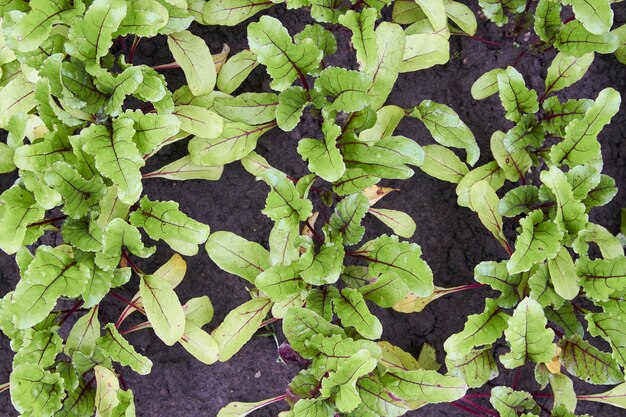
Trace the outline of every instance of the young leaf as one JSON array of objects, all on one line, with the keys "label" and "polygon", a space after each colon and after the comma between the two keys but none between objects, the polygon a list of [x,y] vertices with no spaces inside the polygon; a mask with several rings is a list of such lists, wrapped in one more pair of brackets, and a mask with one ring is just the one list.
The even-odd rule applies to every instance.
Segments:
[{"label": "young leaf", "polygon": [[556,40],[555,46],[559,51],[572,56],[579,57],[590,52],[596,52],[602,54],[606,54],[614,52],[620,46],[619,38],[613,32],[605,32],[601,34],[594,34],[587,30],[579,20],[573,20],[564,25],[560,31]]},{"label": "young leaf", "polygon": [[458,360],[451,360],[446,357],[446,365],[451,375],[462,378],[470,388],[477,388],[482,386],[491,380],[498,376],[498,368],[490,345],[485,348],[473,350],[467,355]]},{"label": "young leaf", "polygon": [[155,240],[163,239],[171,248],[184,255],[192,256],[198,253],[198,245],[205,243],[209,235],[209,226],[196,221],[190,218],[179,210],[179,204],[173,201],[161,202],[152,202],[145,196],[140,200],[139,209],[130,214],[130,222],[133,226],[142,227],[151,238]]},{"label": "young leaf", "polygon": [[282,91],[289,87],[296,80],[317,69],[322,57],[322,53],[310,39],[306,39],[298,45],[294,44],[288,32],[277,19],[269,16],[262,16],[258,22],[248,25],[248,39],[251,50],[256,53],[258,61],[266,66],[268,73],[273,79],[271,86],[274,90]]},{"label": "young leaf", "polygon": [[580,289],[573,260],[567,248],[561,247],[555,258],[549,259],[547,263],[551,281],[553,285],[555,292],[565,300],[573,300],[578,294]]},{"label": "young leaf", "polygon": [[440,374],[435,371],[419,369],[421,370],[403,371],[398,371],[394,370],[384,375],[381,379],[384,385],[400,398],[411,401],[421,401],[427,403],[439,403],[455,401],[463,397],[467,390],[467,386],[461,378]]},{"label": "young leaf", "polygon": [[224,122],[222,117],[212,111],[199,106],[189,105],[180,105],[174,107],[174,114],[180,122],[180,129],[185,132],[201,138],[213,139],[217,138],[222,134],[224,127]]},{"label": "young leaf", "polygon": [[423,147],[425,155],[424,162],[418,167],[427,174],[435,178],[445,181],[458,184],[469,171],[466,164],[462,162],[456,154],[447,148],[439,145],[428,145]]},{"label": "young leaf", "polygon": [[362,238],[365,232],[365,228],[361,226],[361,222],[367,212],[369,206],[369,202],[365,196],[361,193],[355,193],[344,198],[337,205],[329,223],[330,230],[343,236],[343,240],[346,245],[352,245],[358,243]]},{"label": "young leaf", "polygon": [[205,3],[202,13],[203,22],[208,25],[215,25],[234,26],[258,13],[258,12],[273,6],[272,1],[260,0],[210,0]]},{"label": "young leaf", "polygon": [[71,252],[67,246],[50,247],[41,245],[37,250],[35,257],[24,273],[14,292],[11,307],[14,317],[15,327],[25,329],[33,326],[47,317],[56,304],[59,297],[66,296],[75,298],[80,296],[90,277],[89,269],[83,264],[76,261],[72,256]]},{"label": "young leaf", "polygon": [[415,232],[417,226],[412,218],[407,214],[403,212],[395,210],[380,209],[376,208],[376,209],[370,207],[367,211],[392,229],[395,234],[401,237],[407,238],[411,238]]},{"label": "young leaf", "polygon": [[533,162],[528,152],[524,149],[518,149],[513,152],[509,151],[505,143],[507,136],[506,134],[500,131],[495,131],[491,138],[490,147],[494,158],[502,169],[507,179],[513,182],[525,179],[526,174],[532,166]]},{"label": "young leaf", "polygon": [[257,402],[251,403],[233,402],[222,408],[218,413],[216,417],[244,417],[255,411],[265,407],[270,404],[277,402],[283,399],[283,395],[279,397],[273,398]]},{"label": "young leaf", "polygon": [[[255,53],[249,50],[244,50],[230,57],[224,64],[219,72],[216,83],[219,90],[227,94],[230,94],[236,90],[258,64]],[[219,2],[224,0],[211,0],[206,4]],[[220,21],[220,24],[227,24]],[[263,3],[264,4],[268,4],[271,2]],[[249,0],[241,0],[245,2]]]},{"label": "young leaf", "polygon": [[500,386],[493,388],[491,391],[490,402],[493,406],[500,414],[501,417],[517,417],[522,411],[531,410],[537,407],[536,403],[531,394],[524,391],[516,391],[508,387]]},{"label": "young leaf", "polygon": [[577,119],[569,123],[565,129],[565,139],[551,148],[550,157],[555,164],[560,164],[564,163],[571,167],[593,161],[600,157],[600,146],[597,137],[604,127],[618,111],[621,101],[619,93],[613,89],[608,88],[601,91],[592,106],[586,111],[585,116],[581,119]]},{"label": "young leaf", "polygon": [[427,296],[433,293],[434,287],[432,279],[432,271],[425,261],[420,258],[422,252],[420,247],[416,243],[400,242],[396,236],[388,236],[384,235],[373,241],[373,247],[365,259],[368,261],[371,274],[396,274],[400,276],[411,291],[419,296]]},{"label": "young leaf", "polygon": [[85,141],[84,150],[95,158],[95,164],[98,170],[117,185],[120,200],[125,203],[131,205],[138,200],[142,190],[141,175],[140,169],[145,163],[132,139],[134,132],[132,119],[119,119],[113,122],[114,129],[112,134],[105,126],[92,124],[89,128],[83,130],[80,135]]},{"label": "young leaf", "polygon": [[471,94],[473,98],[477,100],[481,100],[489,97],[495,94],[499,91],[498,80],[498,75],[506,70],[496,68],[485,73],[478,78],[473,84],[471,88]]},{"label": "young leaf", "polygon": [[68,40],[65,47],[69,55],[86,62],[93,62],[97,63],[99,59],[107,54],[111,45],[113,36],[126,14],[127,10],[127,3],[123,0],[95,0],[89,7],[82,18],[76,19],[71,26],[68,35]]},{"label": "young leaf", "polygon": [[152,363],[149,359],[138,353],[134,349],[119,333],[111,322],[104,327],[105,335],[99,338],[97,342],[97,347],[108,357],[124,366],[130,366],[133,370],[141,375],[145,375],[149,374],[152,368]]},{"label": "young leaf", "polygon": [[214,62],[209,49],[202,38],[194,35],[188,31],[183,31],[168,35],[168,45],[175,60],[181,67],[185,74],[188,85],[192,93],[197,96],[210,93],[215,86],[217,74]]},{"label": "young leaf", "polygon": [[325,120],[322,126],[322,130],[324,134],[324,139],[320,140],[305,138],[300,140],[298,144],[298,153],[302,156],[303,160],[308,161],[309,170],[329,182],[335,182],[345,173],[345,165],[341,154],[337,146],[337,139],[341,133],[341,128],[331,120]]},{"label": "young leaf", "polygon": [[374,32],[374,28],[377,16],[377,11],[373,8],[364,8],[360,13],[350,10],[338,17],[338,22],[352,31],[351,42],[353,47],[356,51],[356,58],[359,65],[359,70],[366,73],[376,64],[376,37]]},{"label": "young leaf", "polygon": [[127,5],[127,12],[120,24],[116,34],[123,36],[127,36],[130,34],[135,34],[142,37],[150,38],[156,36],[159,32],[167,23],[170,17],[167,8],[155,0],[130,0]]},{"label": "young leaf", "polygon": [[550,0],[540,0],[537,5],[535,12],[534,26],[535,32],[542,41],[552,44],[558,35],[561,27],[562,26],[561,13],[562,6],[560,2],[554,2]]},{"label": "young leaf", "polygon": [[338,335],[345,338],[345,333],[343,329],[330,323],[313,311],[305,308],[294,307],[288,310],[283,319],[283,332],[292,348],[305,358],[311,358],[319,352],[318,348],[312,346],[309,342],[314,336],[319,335],[325,336]]},{"label": "young leaf", "polygon": [[166,344],[171,346],[181,339],[185,329],[185,313],[176,294],[173,290],[171,284],[159,276],[153,275],[142,275],[140,282],[140,293],[144,309],[149,320],[157,336]]},{"label": "young leaf", "polygon": [[219,231],[212,234],[207,241],[206,248],[208,254],[212,261],[225,271],[234,274],[247,280],[253,284],[258,275],[269,268],[269,252],[256,242],[251,242],[232,233],[224,231]]},{"label": "young leaf", "polygon": [[211,365],[219,360],[219,346],[212,336],[200,328],[200,326],[187,321],[183,335],[179,342],[186,350],[202,363]]},{"label": "young leaf", "polygon": [[216,97],[214,104],[216,111],[229,120],[236,121],[252,125],[267,123],[273,121],[276,117],[276,110],[279,103],[277,95],[272,93],[244,93],[234,98],[220,97]]},{"label": "young leaf", "polygon": [[63,212],[74,219],[78,219],[87,215],[91,206],[96,204],[103,197],[106,190],[103,182],[100,177],[95,177],[90,180],[85,180],[71,165],[60,161],[53,164],[49,171],[45,175],[45,180],[48,186],[57,191],[64,198]]},{"label": "young leaf", "polygon": [[553,358],[556,353],[556,346],[553,342],[554,336],[554,332],[550,329],[546,328],[547,321],[544,314],[543,309],[538,302],[530,298],[526,298],[519,303],[510,319],[508,321],[508,326],[504,333],[511,350],[507,354],[500,356],[500,360],[505,367],[509,369],[516,368],[525,364],[529,359],[539,363],[549,362]]},{"label": "young leaf", "polygon": [[518,290],[518,286],[521,281],[521,277],[517,274],[509,274],[507,270],[505,261],[496,262],[490,261],[483,261],[474,268],[474,278],[477,282],[489,285],[495,290],[500,291],[500,295],[496,301],[499,306],[505,308],[510,308],[516,305],[519,299]]},{"label": "young leaf", "polygon": [[578,259],[576,263],[576,273],[580,278],[581,284],[585,290],[586,295],[593,300],[600,301],[606,301],[610,295],[626,289],[626,257],[621,256],[613,259],[601,259],[591,260],[585,257]]},{"label": "young leaf", "polygon": [[95,258],[95,262],[98,267],[106,271],[112,271],[117,265],[120,259],[122,251],[122,246],[124,246],[131,252],[136,255],[144,258],[148,257],[154,253],[156,249],[155,247],[148,248],[144,246],[138,229],[119,218],[115,218],[109,223],[105,230],[102,242],[103,247],[102,252],[98,252]]},{"label": "young leaf", "polygon": [[37,364],[26,363],[15,366],[11,373],[10,380],[10,387],[11,401],[14,407],[21,413],[28,414],[41,417],[53,415],[62,408],[62,401],[65,396],[62,384],[62,380],[59,374],[47,371]]},{"label": "young leaf", "polygon": [[357,381],[357,389],[362,401],[366,406],[370,410],[376,415],[388,417],[399,417],[407,413],[409,407],[407,403],[399,399],[394,395],[379,381],[377,377],[372,376],[365,377]]},{"label": "young leaf", "polygon": [[223,166],[210,166],[198,165],[192,162],[191,157],[187,155],[173,162],[147,174],[143,174],[143,178],[164,178],[169,180],[180,181],[191,180],[196,179],[211,180],[215,181],[220,179],[224,169]]},{"label": "young leaf", "polygon": [[370,339],[377,339],[381,337],[382,333],[382,325],[376,316],[372,315],[367,306],[362,294],[357,290],[349,288],[344,288],[341,292],[341,296],[333,300],[334,309],[341,322],[344,327],[352,326],[364,337]]},{"label": "young leaf", "polygon": [[565,174],[554,165],[549,171],[542,171],[540,177],[545,186],[553,193],[556,198],[557,208],[555,222],[561,231],[574,235],[584,228],[587,222],[586,210],[584,204],[574,199],[572,187],[569,183]]},{"label": "young leaf", "polygon": [[447,63],[450,59],[449,44],[448,38],[442,34],[436,33],[421,33],[411,34],[406,36],[405,52],[399,70],[400,73],[412,72],[433,67],[433,66]]},{"label": "young leaf", "polygon": [[3,204],[0,207],[0,248],[8,254],[13,254],[21,247],[26,236],[28,225],[42,219],[45,214],[44,208],[39,205],[35,199],[32,193],[18,186],[14,186],[0,194],[0,200]]},{"label": "young leaf", "polygon": [[530,213],[535,205],[539,202],[538,193],[539,191],[537,187],[529,185],[520,186],[511,190],[505,194],[498,204],[498,213],[506,217],[514,217],[522,213]]},{"label": "young leaf", "polygon": [[315,84],[315,89],[324,96],[328,96],[332,98],[332,103],[326,107],[330,110],[334,110],[346,112],[355,112],[365,107],[368,103],[367,91],[371,85],[371,79],[364,73],[357,71],[351,71],[338,67],[328,67],[321,72]]},{"label": "young leaf", "polygon": [[429,100],[425,100],[418,106],[413,109],[410,115],[422,121],[433,136],[434,139],[442,145],[449,147],[461,148],[466,150],[468,164],[474,165],[478,159],[480,152],[474,136],[470,130],[452,109],[447,106],[433,102]]},{"label": "young leaf", "polygon": [[112,417],[114,410],[120,402],[118,398],[118,392],[120,389],[119,381],[115,373],[109,369],[106,368],[99,365],[94,366],[94,374],[97,386],[95,398],[96,415],[104,417]]},{"label": "young leaf", "polygon": [[276,109],[276,122],[281,129],[288,132],[293,130],[300,121],[300,119],[309,101],[309,93],[303,88],[299,86],[291,86],[280,93],[278,97],[278,105]]},{"label": "young leaf", "polygon": [[372,79],[372,85],[368,91],[370,106],[376,110],[383,106],[398,76],[398,72],[399,66],[404,56],[405,48],[405,35],[402,29],[399,25],[387,22],[382,22],[377,28],[375,32],[376,38],[376,60],[373,66],[368,69],[367,73]]},{"label": "young leaf", "polygon": [[544,221],[543,213],[539,210],[534,210],[526,217],[520,221],[522,231],[517,238],[515,251],[507,263],[507,268],[510,274],[528,271],[533,265],[545,260],[555,257],[559,252],[561,245],[560,241],[563,234],[555,223],[548,221]]},{"label": "young leaf", "polygon": [[507,67],[507,69],[497,75],[500,99],[506,112],[505,117],[510,120],[515,122],[519,122],[523,113],[533,114],[539,110],[539,106],[537,97],[537,93],[533,90],[527,88],[523,77],[514,67]]},{"label": "young leaf", "polygon": [[225,362],[236,354],[252,337],[257,330],[272,306],[272,302],[267,298],[255,298],[241,305],[233,310],[226,316],[224,321],[210,334],[219,345],[219,361]]},{"label": "young leaf", "polygon": [[579,395],[576,399],[583,401],[589,401],[602,403],[611,405],[617,407],[622,408],[626,408],[626,383],[621,383],[621,384],[608,391],[596,394]]},{"label": "young leaf", "polygon": [[584,0],[566,0],[563,4],[571,4],[577,20],[579,20],[587,30],[594,34],[602,34],[609,31],[613,22],[613,12],[611,8],[609,0],[599,0],[595,2],[588,2]]},{"label": "young leaf", "polygon": [[76,321],[66,340],[64,351],[69,357],[75,351],[80,351],[86,356],[90,357],[95,353],[97,339],[100,337],[100,323],[98,319],[99,306],[95,306],[86,314]]},{"label": "young leaf", "polygon": [[469,316],[462,332],[453,335],[446,340],[444,344],[444,348],[447,354],[447,358],[456,361],[466,357],[475,348],[490,345],[501,337],[502,333],[508,326],[507,321],[509,317],[496,303],[494,299],[487,299],[483,313]]},{"label": "young leaf", "polygon": [[479,218],[482,223],[494,236],[498,241],[506,250],[510,250],[509,245],[503,232],[503,223],[502,218],[498,212],[498,208],[499,200],[495,192],[488,182],[483,180],[475,183],[471,186],[469,192],[470,208],[477,213]]},{"label": "young leaf", "polygon": [[562,364],[567,370],[571,374],[588,383],[599,385],[610,385],[619,383],[623,381],[623,375],[618,365],[609,353],[602,352],[583,339],[578,335],[572,335],[574,336],[562,338],[559,342],[559,346],[561,350],[559,357]]},{"label": "young leaf", "polygon": [[588,53],[578,58],[561,53],[558,53],[548,69],[547,76],[545,82],[546,87],[545,92],[546,95],[551,92],[559,91],[574,84],[582,78],[592,63],[594,58],[594,53]]}]

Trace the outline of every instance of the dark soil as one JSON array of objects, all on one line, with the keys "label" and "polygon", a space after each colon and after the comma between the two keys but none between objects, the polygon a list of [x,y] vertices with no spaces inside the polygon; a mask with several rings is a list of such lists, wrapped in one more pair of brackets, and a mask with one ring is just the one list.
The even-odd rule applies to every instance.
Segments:
[{"label": "dark soil", "polygon": [[[179,346],[167,347],[149,332],[138,332],[128,337],[137,350],[155,361],[151,376],[141,377],[125,369],[125,380],[135,393],[138,416],[215,416],[221,407],[232,401],[256,401],[282,394],[290,379],[298,370],[279,362],[276,342],[272,336],[257,336],[229,362],[205,367]],[[475,134],[483,154],[479,164],[490,160],[489,139],[494,130],[507,130],[511,125],[505,120],[497,96],[477,103],[470,95],[470,86],[483,73],[494,68],[515,65],[530,85],[540,90],[554,52],[525,52],[515,46],[507,31],[481,19],[477,36],[504,44],[493,46],[463,36],[451,39],[452,59],[447,65],[400,76],[389,102],[405,107],[416,105],[423,99],[430,99],[454,108]],[[408,212],[418,225],[413,241],[419,243],[434,273],[436,286],[447,287],[471,283],[473,267],[481,261],[502,259],[506,254],[468,209],[457,207],[454,185],[433,179],[416,169],[415,175],[408,181],[389,181],[385,184],[402,190],[391,194],[378,205]],[[261,213],[267,190],[265,185],[255,181],[237,162],[226,167],[222,179],[218,182],[149,180],[145,181],[145,192],[154,199],[178,201],[190,216],[210,225],[213,231],[228,230],[265,245],[272,225]],[[473,292],[448,296],[433,303],[420,314],[405,315],[389,310],[377,310],[385,329],[383,338],[416,355],[424,342],[434,345],[443,361],[442,343],[448,336],[461,330],[467,315],[481,312],[489,291],[481,289]],[[189,267],[186,280],[176,289],[182,301],[202,295],[209,295],[215,306],[215,320],[208,328],[214,328],[230,310],[248,299],[245,282],[218,269],[203,251],[198,256],[187,259]],[[261,139],[258,151],[277,167],[294,176],[306,173],[306,166],[296,153],[297,139],[317,134],[317,129],[311,121],[287,134],[274,129]],[[626,94],[626,67],[618,63],[613,56],[598,56],[584,79],[565,92],[566,96],[595,98],[599,91],[610,86]],[[622,109],[600,136],[606,173],[623,185],[626,153],[626,109]],[[244,28],[208,28],[195,25],[191,30],[205,39],[215,53],[227,42],[235,53],[247,46]],[[626,207],[626,192],[624,187],[610,204],[592,211],[591,220],[604,226],[614,233],[618,233],[621,207]],[[172,62],[163,38],[140,43],[137,60],[153,65]],[[264,13],[279,17],[293,34],[311,21],[306,12],[285,10],[282,5]],[[0,255],[0,296],[11,290],[19,278],[13,257]],[[471,415],[448,405],[433,405],[410,413],[409,417],[462,416]],[[401,125],[397,133],[414,139],[422,145],[433,143],[429,134],[415,122],[406,120]],[[269,91],[267,75],[258,67],[240,91]],[[11,355],[6,337],[0,335],[0,383],[9,378]],[[159,166],[186,153],[184,142],[179,142],[162,151],[149,168]],[[153,271],[171,255],[171,251],[160,244],[158,254],[140,264],[143,270]],[[601,416],[617,415],[618,409],[582,402],[577,410]],[[107,299],[102,322],[113,320],[123,307],[118,301]],[[531,367],[526,367],[521,375],[519,387],[537,390]],[[0,416],[16,416],[6,392],[0,396]],[[366,225],[372,236],[390,232],[381,223],[371,221]],[[349,53],[339,53],[329,63],[353,67]],[[617,26],[626,22],[626,6],[615,4]],[[170,71],[167,75],[173,89],[185,80],[178,71]],[[495,382],[510,385],[516,371],[506,371]],[[252,416],[276,416],[280,407],[255,412]],[[9,175],[0,178],[2,189],[6,188],[16,179]],[[136,289],[130,284],[121,294],[130,297]],[[341,34],[340,48],[346,48],[346,35]],[[285,339],[278,330],[278,344]],[[581,393],[590,388],[581,383]]]}]

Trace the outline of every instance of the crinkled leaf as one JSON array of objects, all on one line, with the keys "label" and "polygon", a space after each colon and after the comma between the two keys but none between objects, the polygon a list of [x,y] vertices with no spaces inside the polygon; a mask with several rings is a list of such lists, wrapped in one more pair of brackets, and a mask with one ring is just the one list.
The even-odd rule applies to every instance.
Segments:
[{"label": "crinkled leaf", "polygon": [[59,374],[47,371],[37,364],[24,363],[16,366],[11,372],[10,381],[10,387],[11,401],[14,407],[23,415],[30,415],[34,417],[42,417],[54,415],[54,413],[62,408],[62,401],[65,396],[62,384],[62,380]]},{"label": "crinkled leaf", "polygon": [[446,365],[451,375],[462,378],[470,388],[477,388],[482,386],[499,375],[498,368],[492,350],[492,346],[481,349],[473,350],[467,355],[457,360],[446,359]]},{"label": "crinkled leaf", "polygon": [[515,250],[507,264],[508,273],[516,273],[528,271],[533,265],[545,260],[555,257],[560,249],[561,245],[560,241],[563,234],[559,229],[557,225],[551,221],[544,221],[543,213],[539,210],[535,210],[528,214],[528,216],[519,221],[523,231],[517,237]]},{"label": "crinkled leaf", "polygon": [[314,336],[319,335],[325,336],[338,335],[345,337],[345,333],[343,329],[330,323],[316,313],[308,309],[302,308],[290,308],[287,312],[283,320],[283,332],[288,340],[291,347],[305,358],[312,358],[318,351],[317,347],[310,346],[309,342]]},{"label": "crinkled leaf", "polygon": [[134,349],[119,333],[111,322],[104,327],[105,335],[98,339],[97,343],[97,347],[108,357],[124,366],[130,366],[133,370],[141,375],[145,375],[149,374],[152,368],[152,363],[149,359],[138,353]]},{"label": "crinkled leaf", "polygon": [[561,29],[556,40],[555,45],[559,51],[572,56],[579,57],[590,52],[596,52],[602,54],[606,54],[614,52],[620,45],[618,36],[611,32],[605,32],[601,34],[593,34],[586,29],[581,22],[577,20],[573,20],[564,25]]},{"label": "crinkled leaf", "polygon": [[369,339],[378,339],[382,334],[382,325],[376,316],[372,314],[367,306],[362,294],[357,290],[349,288],[344,288],[341,292],[341,296],[333,300],[333,303],[335,312],[340,319],[343,326],[347,327],[351,326],[355,328],[359,334]]},{"label": "crinkled leaf", "polygon": [[615,361],[609,353],[602,352],[588,342],[584,340],[578,335],[572,335],[574,336],[562,338],[559,342],[559,346],[561,350],[559,357],[562,364],[567,370],[571,374],[588,383],[599,385],[610,385],[619,383],[623,381],[623,374]]},{"label": "crinkled leaf", "polygon": [[352,31],[351,41],[352,45],[356,52],[356,58],[359,65],[359,69],[367,73],[370,68],[376,64],[376,37],[374,31],[374,27],[377,17],[377,13],[376,9],[370,8],[365,8],[360,13],[350,10],[339,17],[338,22]]},{"label": "crinkled leaf", "polygon": [[505,117],[510,120],[515,122],[519,122],[523,113],[533,114],[539,110],[537,95],[535,91],[527,88],[523,77],[514,67],[508,67],[497,75],[500,99],[506,112]]},{"label": "crinkled leaf", "polygon": [[501,417],[517,417],[522,411],[532,410],[537,407],[536,403],[531,394],[524,391],[516,391],[508,387],[503,386],[493,387],[491,391],[490,402],[493,406],[500,414]]},{"label": "crinkled leaf", "polygon": [[331,110],[336,110],[346,112],[353,112],[363,109],[368,103],[367,91],[371,85],[371,79],[364,73],[357,71],[352,71],[337,67],[328,67],[321,72],[315,84],[315,89],[322,94],[331,98],[331,104],[327,106]]},{"label": "crinkled leaf", "polygon": [[515,188],[506,193],[500,201],[498,205],[498,211],[502,216],[509,217],[514,217],[523,213],[530,213],[535,205],[539,202],[538,193],[538,188],[530,185],[523,185]]}]

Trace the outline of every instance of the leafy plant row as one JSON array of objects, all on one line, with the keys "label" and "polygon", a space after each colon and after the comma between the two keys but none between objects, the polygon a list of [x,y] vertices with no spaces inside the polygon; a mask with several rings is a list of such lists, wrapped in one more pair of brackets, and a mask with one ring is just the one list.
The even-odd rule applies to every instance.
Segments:
[{"label": "leafy plant row", "polygon": [[[16,258],[21,278],[15,289],[0,300],[0,330],[9,337],[15,354],[10,379],[0,390],[9,390],[14,407],[24,416],[135,416],[133,394],[123,380],[123,366],[145,375],[153,363],[127,343],[124,335],[149,328],[167,345],[179,343],[203,364],[229,360],[262,328],[280,321],[287,343],[280,347],[281,356],[302,366],[283,394],[257,403],[230,403],[217,416],[244,416],[269,404],[285,401],[291,410],[279,414],[286,417],[399,416],[430,403],[455,402],[486,394],[500,415],[540,415],[535,396],[512,387],[495,387],[488,393],[466,393],[494,378],[502,368],[513,369],[534,361],[536,378],[542,389],[550,384],[554,397],[553,416],[573,416],[577,400],[600,401],[624,407],[623,295],[626,290],[626,265],[621,241],[601,226],[588,222],[589,209],[608,203],[616,193],[614,180],[603,174],[598,135],[620,108],[617,91],[605,88],[595,99],[561,100],[554,94],[581,79],[597,53],[615,52],[618,47],[603,10],[598,24],[578,2],[572,2],[575,21],[550,23],[550,42],[560,50],[549,69],[542,95],[526,86],[523,76],[513,67],[495,69],[482,76],[471,89],[476,100],[498,93],[512,129],[493,133],[490,145],[494,161],[474,168],[481,152],[471,131],[451,107],[427,99],[407,109],[387,103],[399,75],[447,63],[451,35],[475,36],[477,21],[468,6],[449,0],[394,2],[391,22],[379,21],[388,2],[286,2],[287,9],[308,7],[315,22],[292,35],[276,17],[264,16],[247,26],[248,49],[212,55],[204,40],[188,31],[190,23],[236,25],[275,3],[250,1],[99,0],[89,1],[1,1],[0,62],[0,127],[8,132],[0,164],[3,173],[18,171],[18,181],[0,196],[0,249]],[[476,283],[454,288],[438,288],[417,244],[409,242],[417,226],[407,213],[374,206],[392,190],[380,181],[411,178],[415,165],[427,174],[457,185],[458,204],[471,209],[510,255],[505,261],[484,261],[475,268]],[[209,227],[187,216],[177,203],[147,197],[142,183],[154,178],[219,180],[224,166],[237,161],[269,189],[263,214],[274,222],[266,247],[224,230],[209,234]],[[425,345],[417,358],[382,339],[383,328],[367,303],[410,313],[445,295],[482,286],[490,285],[502,295],[486,301],[485,312],[469,317],[465,329],[445,342],[447,372],[441,371],[432,347]],[[210,333],[202,329],[213,319],[213,306],[205,295],[181,303],[175,291],[187,271],[183,256],[197,255],[202,244],[218,267],[247,281],[251,299],[230,312]],[[272,130],[292,131],[304,118],[317,121],[318,135],[298,140],[297,150],[311,173],[297,178],[273,167],[255,151],[260,136]],[[140,39],[164,36],[175,62],[152,67],[133,64]],[[438,144],[421,147],[413,139],[393,134],[404,117],[421,122]],[[348,30],[358,69],[328,65],[339,46],[335,32]],[[149,173],[145,162],[167,146],[179,147],[188,138],[188,155]],[[145,273],[138,264],[155,253],[153,242],[162,240],[176,253],[155,272]],[[272,91],[235,93],[258,64],[266,69]],[[618,386],[607,393],[576,397],[570,375],[595,384]],[[371,216],[388,226],[393,234],[365,239],[364,217]],[[100,306],[114,300],[126,304],[115,323],[100,323]],[[161,71],[181,68],[188,83],[172,93]],[[487,15],[503,24],[503,11],[517,11],[518,6],[498,2]],[[505,236],[503,218],[521,217],[516,239]],[[590,335],[606,339],[612,351],[603,353],[585,335],[582,318]],[[139,290],[133,298],[122,297],[115,289],[129,283]],[[495,360],[492,347],[503,335],[508,351]],[[541,0],[534,14],[537,34],[549,30],[541,22]],[[598,244],[602,257],[590,257],[589,243]],[[124,325],[130,315],[142,317],[135,326]],[[607,39],[593,43],[583,29]],[[586,39],[562,41],[569,31]],[[464,162],[452,149],[464,150]]]}]

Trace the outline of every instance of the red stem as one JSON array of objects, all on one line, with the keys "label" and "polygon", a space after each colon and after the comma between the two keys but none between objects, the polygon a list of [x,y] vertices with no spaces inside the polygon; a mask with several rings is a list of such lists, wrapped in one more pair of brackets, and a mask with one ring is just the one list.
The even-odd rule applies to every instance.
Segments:
[{"label": "red stem", "polygon": [[154,66],[152,68],[153,70],[158,71],[181,68],[180,67],[180,65],[175,62],[171,63]]},{"label": "red stem", "polygon": [[261,328],[278,321],[282,320],[283,319],[279,318],[274,317],[264,321],[259,325],[259,328]]},{"label": "red stem", "polygon": [[61,215],[63,216],[59,216],[51,218],[44,219],[40,221],[33,223],[30,224],[26,227],[35,227],[48,224],[53,223],[57,221],[65,220],[68,216],[66,215]]},{"label": "red stem", "polygon": [[514,391],[516,389],[519,383],[522,373],[523,367],[519,367],[516,372],[514,376],[514,378],[511,387]]},{"label": "red stem", "polygon": [[130,258],[127,252],[126,251],[122,251],[122,256],[124,259],[126,261],[133,271],[140,275],[143,275],[143,273],[141,269],[137,267],[137,266]]},{"label": "red stem", "polygon": [[131,301],[116,293],[112,291],[111,291],[108,293],[112,296],[125,304],[130,306],[136,309],[141,311],[142,309]]},{"label": "red stem", "polygon": [[475,35],[461,34],[461,35],[488,45],[501,47],[506,45],[506,43],[502,42],[492,41]]},{"label": "red stem", "polygon": [[84,301],[83,300],[80,300],[76,301],[72,308],[68,311],[60,321],[59,326],[64,325],[62,324],[77,311],[83,305]]},{"label": "red stem", "polygon": [[498,413],[488,409],[470,400],[465,398],[461,398],[461,400],[470,406],[488,415],[494,416],[495,417],[499,417]]},{"label": "red stem", "polygon": [[447,403],[450,405],[465,411],[470,413],[473,415],[477,416],[481,416],[481,413],[478,412],[472,409],[461,404],[459,404],[455,402],[450,402],[452,403]]}]

